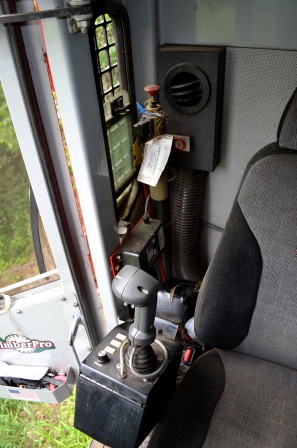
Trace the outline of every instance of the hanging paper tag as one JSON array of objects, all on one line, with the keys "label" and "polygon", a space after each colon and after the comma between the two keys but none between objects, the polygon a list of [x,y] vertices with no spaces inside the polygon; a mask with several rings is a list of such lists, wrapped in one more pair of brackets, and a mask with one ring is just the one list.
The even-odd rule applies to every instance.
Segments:
[{"label": "hanging paper tag", "polygon": [[172,145],[173,137],[172,135],[162,135],[164,136],[157,137],[145,143],[143,161],[138,176],[137,180],[155,187],[165,167],[169,157],[171,150]]}]

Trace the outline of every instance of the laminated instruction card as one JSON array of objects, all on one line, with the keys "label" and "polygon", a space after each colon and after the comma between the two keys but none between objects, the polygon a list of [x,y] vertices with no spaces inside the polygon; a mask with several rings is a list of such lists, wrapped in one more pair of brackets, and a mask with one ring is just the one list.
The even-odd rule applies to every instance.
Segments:
[{"label": "laminated instruction card", "polygon": [[172,135],[162,135],[151,140],[145,143],[144,151],[143,160],[138,176],[137,180],[141,182],[155,187],[165,167],[170,155],[172,145],[173,137]]}]

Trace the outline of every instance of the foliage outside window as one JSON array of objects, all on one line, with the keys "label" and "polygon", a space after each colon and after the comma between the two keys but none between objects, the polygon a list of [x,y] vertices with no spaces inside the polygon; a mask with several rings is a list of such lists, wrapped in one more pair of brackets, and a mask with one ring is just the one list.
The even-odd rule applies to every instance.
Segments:
[{"label": "foliage outside window", "polygon": [[120,90],[117,55],[116,54],[116,44],[113,24],[111,19],[107,14],[99,16],[95,23],[96,26],[95,31],[96,36],[95,43],[98,61],[98,68],[100,77],[101,91],[103,98],[103,103],[104,103],[116,95]]},{"label": "foliage outside window", "polygon": [[[30,184],[9,112],[2,87],[0,82],[0,207],[0,288],[39,274],[32,238],[30,216]],[[40,232],[43,243],[44,256],[51,260],[52,264],[52,258],[45,233],[41,221],[40,224]],[[53,265],[47,267],[53,270]]]}]

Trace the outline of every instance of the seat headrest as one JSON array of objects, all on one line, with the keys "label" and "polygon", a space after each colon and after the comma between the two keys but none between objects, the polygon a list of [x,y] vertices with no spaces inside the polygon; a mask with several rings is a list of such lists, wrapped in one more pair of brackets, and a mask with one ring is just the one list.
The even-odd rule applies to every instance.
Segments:
[{"label": "seat headrest", "polygon": [[281,148],[285,148],[290,149],[297,150],[297,90],[296,88],[289,101],[286,106],[282,115],[278,129],[277,138],[278,143]]}]

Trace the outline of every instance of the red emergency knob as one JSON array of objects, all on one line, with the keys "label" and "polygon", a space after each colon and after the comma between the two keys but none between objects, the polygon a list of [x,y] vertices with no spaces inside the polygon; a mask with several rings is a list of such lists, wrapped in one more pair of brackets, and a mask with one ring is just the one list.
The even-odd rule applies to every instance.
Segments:
[{"label": "red emergency knob", "polygon": [[149,85],[145,87],[144,88],[144,89],[150,96],[154,98],[158,95],[158,91],[160,90],[160,86],[158,85]]}]

